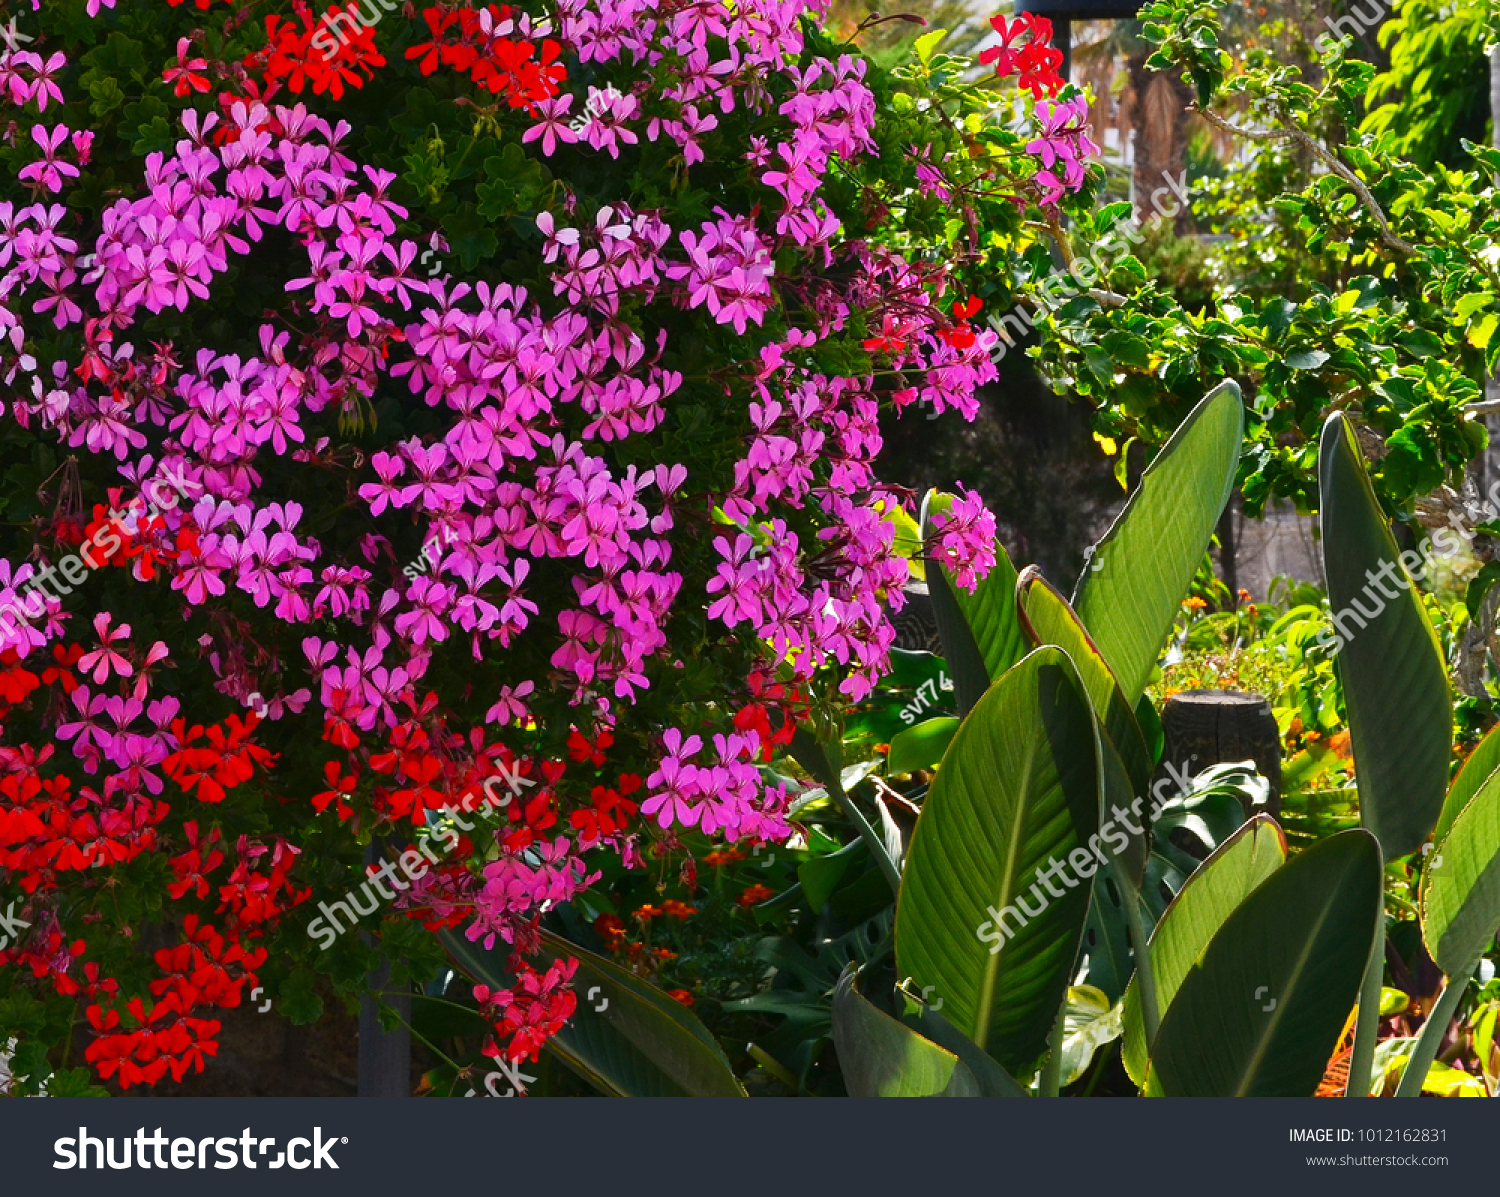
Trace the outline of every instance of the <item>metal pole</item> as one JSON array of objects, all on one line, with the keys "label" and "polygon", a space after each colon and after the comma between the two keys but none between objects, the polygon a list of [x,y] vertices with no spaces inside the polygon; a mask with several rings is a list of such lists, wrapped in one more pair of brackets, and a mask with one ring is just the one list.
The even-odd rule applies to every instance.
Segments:
[{"label": "metal pole", "polygon": [[[379,966],[368,977],[369,993],[360,999],[357,1096],[362,1097],[411,1097],[410,1065],[411,1047],[409,1026],[411,1015],[411,996],[409,990],[389,991],[390,960],[382,954]],[[377,1011],[382,998],[398,1011],[403,1023],[387,1034],[380,1026]],[[375,837],[365,849],[365,869],[380,862],[384,849],[382,841]],[[377,946],[373,933],[365,932],[362,937],[369,946]]]}]

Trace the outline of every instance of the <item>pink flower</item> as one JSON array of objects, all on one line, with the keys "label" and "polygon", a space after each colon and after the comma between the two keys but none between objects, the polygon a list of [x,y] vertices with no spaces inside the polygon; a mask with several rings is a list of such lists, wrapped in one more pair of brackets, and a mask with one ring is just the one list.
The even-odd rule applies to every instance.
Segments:
[{"label": "pink flower", "polygon": [[995,520],[978,495],[959,484],[959,496],[954,499],[948,513],[937,512],[931,521],[935,532],[933,557],[952,573],[956,584],[971,593],[995,563]]},{"label": "pink flower", "polygon": [[42,186],[54,193],[61,191],[63,177],[76,178],[80,173],[77,167],[57,158],[58,149],[68,137],[69,131],[67,126],[59,124],[49,132],[41,124],[31,126],[31,137],[43,150],[43,158],[22,168],[17,177],[23,181],[39,180]]},{"label": "pink flower", "polygon": [[131,629],[129,624],[123,624],[110,631],[111,615],[107,612],[100,612],[95,617],[93,623],[102,647],[84,655],[78,662],[79,671],[85,673],[92,671],[92,679],[96,685],[103,685],[112,669],[121,677],[129,677],[135,672],[130,662],[113,648],[114,642],[128,639]]}]

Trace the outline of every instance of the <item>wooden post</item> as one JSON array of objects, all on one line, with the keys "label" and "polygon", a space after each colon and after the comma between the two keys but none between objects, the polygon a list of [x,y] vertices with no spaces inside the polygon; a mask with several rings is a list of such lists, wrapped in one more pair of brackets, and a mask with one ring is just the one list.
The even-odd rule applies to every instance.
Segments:
[{"label": "wooden post", "polygon": [[1195,775],[1215,764],[1251,760],[1270,784],[1269,799],[1264,807],[1246,811],[1246,817],[1262,811],[1279,817],[1281,793],[1281,744],[1279,730],[1267,700],[1259,695],[1227,690],[1200,690],[1183,692],[1168,698],[1161,712],[1164,742],[1162,764],[1172,763]]}]

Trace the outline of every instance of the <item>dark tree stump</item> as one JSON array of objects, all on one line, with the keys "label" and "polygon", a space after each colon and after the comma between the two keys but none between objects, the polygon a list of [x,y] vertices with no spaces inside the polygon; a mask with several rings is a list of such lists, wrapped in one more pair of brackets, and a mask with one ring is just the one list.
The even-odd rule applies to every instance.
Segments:
[{"label": "dark tree stump", "polygon": [[1281,795],[1281,744],[1279,730],[1267,700],[1263,696],[1230,690],[1198,690],[1184,692],[1168,698],[1161,712],[1164,742],[1162,765],[1156,777],[1166,776],[1165,765],[1172,762],[1179,770],[1195,775],[1216,764],[1251,760],[1271,785],[1266,806],[1246,810],[1246,818],[1255,813],[1267,813],[1279,818]]}]

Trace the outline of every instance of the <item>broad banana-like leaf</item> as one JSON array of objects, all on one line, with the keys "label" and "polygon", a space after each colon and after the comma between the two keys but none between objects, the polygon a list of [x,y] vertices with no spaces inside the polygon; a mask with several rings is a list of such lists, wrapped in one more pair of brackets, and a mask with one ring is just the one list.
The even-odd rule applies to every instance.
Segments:
[{"label": "broad banana-like leaf", "polygon": [[911,978],[926,1000],[942,999],[944,1016],[1016,1076],[1030,1076],[1043,1053],[1074,964],[1088,908],[1089,886],[1069,875],[1072,884],[1053,880],[1072,852],[1097,832],[1100,782],[1093,717],[1078,673],[1063,650],[1047,646],[1032,653],[996,681],[959,728],[926,799],[910,845],[897,906],[896,951],[899,976]]},{"label": "broad banana-like leaf", "polygon": [[[1196,869],[1166,908],[1151,937],[1150,950],[1159,1007],[1167,1009],[1186,975],[1230,914],[1286,861],[1286,840],[1279,826],[1268,815],[1260,814],[1243,824]],[[1137,1085],[1144,1083],[1150,1046],[1146,1039],[1137,983],[1133,978],[1125,992],[1123,1007],[1124,1034],[1123,1062],[1127,1072]]]},{"label": "broad banana-like leaf", "polygon": [[1136,490],[1111,528],[1094,548],[1074,595],[1073,606],[1114,672],[1127,701],[1133,705],[1142,694],[1231,493],[1243,436],[1243,404],[1237,384],[1228,380],[1214,389],[1195,407],[1146,470]]},{"label": "broad banana-like leaf", "polygon": [[1434,852],[1424,876],[1420,899],[1421,927],[1429,953],[1452,983],[1464,984],[1476,958],[1500,929],[1500,774],[1492,773],[1453,821],[1452,826]]},{"label": "broad banana-like leaf", "polygon": [[[544,1049],[554,1054],[583,1079],[609,1096],[746,1096],[718,1042],[697,1017],[668,994],[617,965],[545,930],[542,934],[541,962],[576,958],[579,962],[573,983],[580,998],[574,1015]],[[469,977],[494,989],[508,988],[514,981],[506,967],[509,951],[487,950],[451,929],[439,934],[456,966]]]},{"label": "broad banana-like leaf", "polygon": [[1322,549],[1337,646],[1334,660],[1348,715],[1362,826],[1376,836],[1388,861],[1415,851],[1431,831],[1443,807],[1452,737],[1452,711],[1447,674],[1439,643],[1406,570],[1359,453],[1352,428],[1342,413],[1334,413],[1324,426],[1319,455]]},{"label": "broad banana-like leaf", "polygon": [[981,1097],[1029,1097],[1029,1092],[1014,1079],[989,1055],[981,1050],[938,1012],[924,1003],[915,1014],[905,1020],[913,1023],[923,1036],[956,1055],[969,1069],[979,1086]]},{"label": "broad banana-like leaf", "polygon": [[1486,734],[1465,760],[1451,783],[1438,820],[1432,834],[1435,846],[1443,840],[1460,812],[1464,809],[1482,786],[1500,766],[1500,724]]},{"label": "broad banana-like leaf", "polygon": [[834,1045],[847,1091],[850,1097],[877,1097],[980,1096],[980,1088],[970,1069],[954,1055],[879,1009],[860,994],[855,983],[855,965],[847,966],[834,991],[832,1015]]},{"label": "broad banana-like leaf", "polygon": [[1151,755],[1135,716],[1105,658],[1065,598],[1043,577],[1036,566],[1028,566],[1017,578],[1016,598],[1022,624],[1030,641],[1036,645],[1053,644],[1064,649],[1075,664],[1100,725],[1116,749],[1134,790],[1126,796],[1126,807],[1134,797],[1144,795],[1152,769]]},{"label": "broad banana-like leaf", "polygon": [[1357,828],[1331,836],[1292,858],[1238,905],[1188,971],[1166,1011],[1150,1057],[1146,1093],[1173,1096],[1312,1096],[1318,1085],[1356,999],[1382,909],[1382,857],[1373,835]]},{"label": "broad banana-like leaf", "polygon": [[[1015,611],[1014,592],[1017,574],[1002,543],[995,541],[995,564],[972,594],[957,586],[950,572],[938,562],[929,563],[926,576],[944,657],[953,680],[955,704],[961,716],[968,713],[991,684],[1026,654],[1027,646]],[[953,497],[930,491],[922,512],[923,543],[931,543],[934,516],[944,510]]]}]

